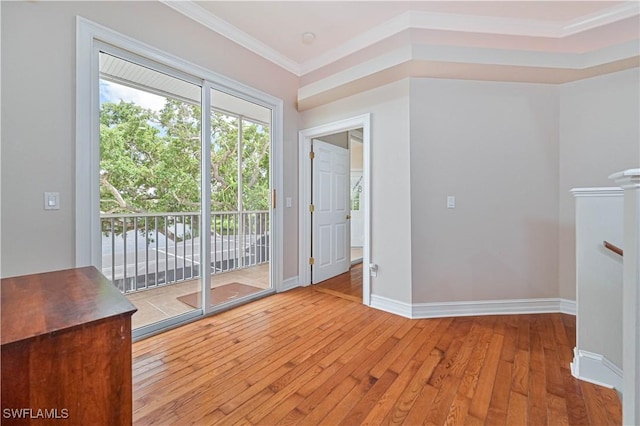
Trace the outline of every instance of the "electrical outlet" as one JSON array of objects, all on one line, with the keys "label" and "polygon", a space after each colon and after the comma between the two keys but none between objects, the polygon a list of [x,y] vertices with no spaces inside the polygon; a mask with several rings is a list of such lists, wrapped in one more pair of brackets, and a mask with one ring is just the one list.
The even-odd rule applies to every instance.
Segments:
[{"label": "electrical outlet", "polygon": [[452,209],[455,208],[456,200],[455,201],[455,196],[447,196],[447,207],[448,209]]}]

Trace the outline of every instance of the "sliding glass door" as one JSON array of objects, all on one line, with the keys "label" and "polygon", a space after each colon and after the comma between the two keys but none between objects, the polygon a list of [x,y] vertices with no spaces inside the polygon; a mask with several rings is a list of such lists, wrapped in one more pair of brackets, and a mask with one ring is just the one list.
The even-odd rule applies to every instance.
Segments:
[{"label": "sliding glass door", "polygon": [[272,292],[271,273],[271,234],[272,188],[271,179],[272,113],[270,109],[213,87],[213,83],[202,80],[115,48],[106,46],[99,51],[100,145],[100,229],[102,241],[101,271],[139,310],[133,317],[134,336],[147,334],[183,321],[256,298]]},{"label": "sliding glass door", "polygon": [[102,273],[139,308],[132,320],[134,329],[148,327],[176,317],[188,317],[197,313],[202,286],[198,259],[201,217],[201,124],[200,85],[113,54],[100,52],[100,218],[102,239]]}]

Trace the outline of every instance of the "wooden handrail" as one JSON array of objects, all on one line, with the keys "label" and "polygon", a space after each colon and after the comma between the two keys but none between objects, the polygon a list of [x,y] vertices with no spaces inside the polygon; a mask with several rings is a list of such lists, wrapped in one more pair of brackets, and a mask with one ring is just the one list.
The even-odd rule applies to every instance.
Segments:
[{"label": "wooden handrail", "polygon": [[620,248],[612,244],[607,241],[603,241],[603,243],[604,247],[608,249],[621,256],[623,256],[623,249]]}]

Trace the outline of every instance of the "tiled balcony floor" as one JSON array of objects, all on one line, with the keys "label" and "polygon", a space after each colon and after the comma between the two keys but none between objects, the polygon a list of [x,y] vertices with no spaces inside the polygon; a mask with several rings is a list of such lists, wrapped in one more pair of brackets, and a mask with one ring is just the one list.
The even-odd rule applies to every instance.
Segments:
[{"label": "tiled balcony floor", "polygon": [[[177,297],[196,292],[200,290],[200,279],[179,283],[126,295],[129,300],[137,307],[138,311],[132,317],[132,328],[134,329],[193,310],[194,308],[178,300]],[[263,264],[257,266],[241,270],[212,275],[211,284],[212,288],[224,285],[233,282],[237,282],[265,289],[269,288],[269,264]]]},{"label": "tiled balcony floor", "polygon": [[[132,316],[132,328],[134,329],[166,319],[193,310],[192,307],[178,300],[177,297],[196,292],[200,290],[200,281],[196,279],[162,287],[125,295],[139,310]],[[265,289],[269,288],[269,264],[264,264],[241,270],[212,275],[211,284],[212,288],[233,282],[237,282]],[[354,260],[362,257],[362,248],[353,247],[351,251],[351,259]]]}]

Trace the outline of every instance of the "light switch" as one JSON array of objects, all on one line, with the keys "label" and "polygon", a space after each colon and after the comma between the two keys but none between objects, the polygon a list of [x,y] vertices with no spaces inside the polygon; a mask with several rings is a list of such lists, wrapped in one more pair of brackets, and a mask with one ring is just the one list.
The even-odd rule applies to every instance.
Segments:
[{"label": "light switch", "polygon": [[290,197],[286,197],[285,203],[288,208],[292,207],[292,198]]},{"label": "light switch", "polygon": [[59,192],[45,192],[44,195],[44,209],[47,210],[56,210],[60,209],[60,196]]},{"label": "light switch", "polygon": [[448,209],[452,209],[455,208],[455,196],[447,196],[447,207]]},{"label": "light switch", "polygon": [[378,265],[373,263],[372,262],[369,266],[370,272],[370,276],[375,277],[377,277],[378,271]]}]

